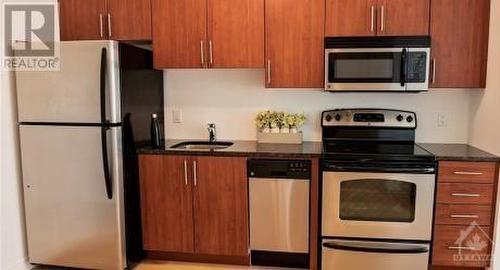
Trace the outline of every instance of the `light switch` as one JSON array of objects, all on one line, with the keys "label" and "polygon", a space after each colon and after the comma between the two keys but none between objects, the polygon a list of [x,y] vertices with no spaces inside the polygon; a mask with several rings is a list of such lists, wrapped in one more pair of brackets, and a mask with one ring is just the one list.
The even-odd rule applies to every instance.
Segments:
[{"label": "light switch", "polygon": [[182,121],[182,111],[179,109],[173,109],[172,114],[172,119],[173,123],[182,123],[183,119]]}]

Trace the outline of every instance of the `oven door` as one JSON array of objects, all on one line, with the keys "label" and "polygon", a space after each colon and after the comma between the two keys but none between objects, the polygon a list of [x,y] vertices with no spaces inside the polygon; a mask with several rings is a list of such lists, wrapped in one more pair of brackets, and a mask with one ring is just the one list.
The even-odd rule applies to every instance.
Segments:
[{"label": "oven door", "polygon": [[358,49],[343,48],[339,49],[326,49],[325,54],[325,89],[329,91],[425,91],[428,87],[429,48],[364,48]]},{"label": "oven door", "polygon": [[413,240],[420,240],[424,241],[431,240],[433,210],[435,183],[435,174],[388,173],[325,171],[323,175],[322,222],[322,237],[344,237],[367,238]]},{"label": "oven door", "polygon": [[366,270],[368,265],[370,270],[397,270],[401,269],[410,270],[427,270],[429,261],[429,244],[392,242],[358,241],[328,239],[324,239],[322,245],[322,269],[335,269]]}]

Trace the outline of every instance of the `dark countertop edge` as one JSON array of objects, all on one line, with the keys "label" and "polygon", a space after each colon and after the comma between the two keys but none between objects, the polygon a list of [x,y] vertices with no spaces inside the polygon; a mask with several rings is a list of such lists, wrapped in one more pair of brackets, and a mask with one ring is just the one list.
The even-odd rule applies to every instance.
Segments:
[{"label": "dark countertop edge", "polygon": [[307,159],[316,158],[321,158],[323,154],[309,153],[288,153],[266,152],[237,152],[233,151],[229,152],[225,152],[220,150],[214,151],[202,151],[190,150],[186,151],[180,150],[160,150],[144,149],[140,149],[136,152],[139,154],[150,155],[186,155],[209,156],[220,156],[237,157],[260,158],[294,158],[298,159],[309,158]]},{"label": "dark countertop edge", "polygon": [[468,161],[475,162],[500,162],[500,157],[493,154],[480,149],[468,144],[456,144],[434,143],[417,143],[417,145],[435,156],[436,161]]}]

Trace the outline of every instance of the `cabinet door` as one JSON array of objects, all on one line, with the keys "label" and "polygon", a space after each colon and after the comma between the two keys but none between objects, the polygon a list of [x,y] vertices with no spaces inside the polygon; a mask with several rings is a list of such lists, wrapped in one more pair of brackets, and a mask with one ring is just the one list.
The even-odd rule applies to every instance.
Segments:
[{"label": "cabinet door", "polygon": [[105,39],[106,35],[105,31],[107,11],[106,0],[59,0],[60,26],[60,39],[63,41],[76,40],[92,40]]},{"label": "cabinet door", "polygon": [[195,245],[196,253],[205,254],[233,256],[248,256],[249,231],[248,212],[248,195],[246,165],[246,158],[234,157],[197,157],[194,166],[195,171],[194,200],[195,240]]},{"label": "cabinet door", "polygon": [[324,32],[325,4],[324,0],[274,0],[265,2],[266,41],[266,86],[273,88],[285,87],[304,88],[324,88]]},{"label": "cabinet door", "polygon": [[110,26],[111,33],[108,33],[110,39],[117,40],[151,40],[151,0],[108,0],[108,12],[110,16]]},{"label": "cabinet door", "polygon": [[207,0],[152,0],[153,32],[153,53],[154,64],[156,68],[195,68],[206,67],[207,63],[206,59],[207,45],[206,38]]},{"label": "cabinet door", "polygon": [[190,163],[189,157],[179,156],[149,155],[143,155],[139,157],[141,202],[144,250],[171,252],[194,252],[194,247],[192,205],[192,185],[189,174],[190,170],[188,167]]},{"label": "cabinet door", "polygon": [[431,22],[432,56],[433,65],[435,69],[431,81],[431,87],[438,87],[445,88],[449,87],[468,88],[484,88],[486,83],[486,72],[488,48],[489,20],[490,0],[436,0],[431,2]]},{"label": "cabinet door", "polygon": [[326,36],[371,36],[375,35],[377,26],[376,23],[377,0],[326,0]]},{"label": "cabinet door", "polygon": [[428,35],[429,33],[430,0],[379,0],[378,23],[377,35],[396,36],[405,36]]},{"label": "cabinet door", "polygon": [[210,66],[216,68],[264,68],[264,0],[208,0],[208,16],[209,58]]}]

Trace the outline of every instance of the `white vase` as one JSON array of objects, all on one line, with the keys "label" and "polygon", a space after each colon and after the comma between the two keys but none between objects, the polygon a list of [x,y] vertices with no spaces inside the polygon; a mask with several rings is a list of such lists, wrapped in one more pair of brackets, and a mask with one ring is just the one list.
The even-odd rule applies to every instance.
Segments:
[{"label": "white vase", "polygon": [[280,130],[281,133],[290,133],[290,128],[286,127],[282,127]]},{"label": "white vase", "polygon": [[280,128],[278,127],[274,127],[271,129],[271,133],[280,133]]},{"label": "white vase", "polygon": [[290,127],[290,133],[298,133],[298,129],[296,127],[292,127],[291,129]]},{"label": "white vase", "polygon": [[261,130],[263,134],[264,133],[270,133],[270,128],[268,127],[266,127]]}]

